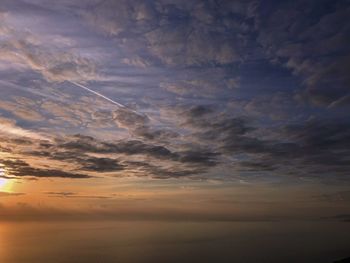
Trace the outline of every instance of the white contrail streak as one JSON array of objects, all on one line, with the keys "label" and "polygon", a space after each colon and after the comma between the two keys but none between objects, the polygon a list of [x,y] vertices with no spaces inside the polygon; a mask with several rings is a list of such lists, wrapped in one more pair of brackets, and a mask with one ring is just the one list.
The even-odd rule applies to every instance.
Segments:
[{"label": "white contrail streak", "polygon": [[146,117],[149,119],[153,119],[148,116],[131,109],[126,106],[111,99],[89,88],[83,85],[73,81],[67,80],[70,83],[85,90],[98,96],[116,105],[120,108],[122,108],[128,110],[129,112],[133,112],[135,114],[141,116]]},{"label": "white contrail streak", "polygon": [[103,95],[95,91],[90,89],[91,88],[87,88],[87,87],[73,81],[67,81],[74,85],[86,90],[87,91],[88,91],[102,98],[103,98],[108,101],[122,108],[126,108],[127,107],[123,105]]}]

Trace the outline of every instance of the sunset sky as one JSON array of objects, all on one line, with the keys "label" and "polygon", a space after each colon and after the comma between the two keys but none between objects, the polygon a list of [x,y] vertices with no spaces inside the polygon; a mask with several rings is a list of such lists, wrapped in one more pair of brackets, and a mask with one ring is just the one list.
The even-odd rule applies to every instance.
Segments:
[{"label": "sunset sky", "polygon": [[238,1],[190,0],[59,0],[0,0],[0,220],[52,220],[81,218],[102,219],[225,220],[337,219],[350,221],[350,22],[350,5],[348,0]]}]

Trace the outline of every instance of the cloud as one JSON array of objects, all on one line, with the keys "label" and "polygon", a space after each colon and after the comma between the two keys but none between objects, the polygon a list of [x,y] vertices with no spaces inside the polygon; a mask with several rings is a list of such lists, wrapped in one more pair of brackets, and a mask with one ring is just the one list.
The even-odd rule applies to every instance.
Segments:
[{"label": "cloud", "polygon": [[213,112],[210,107],[196,106],[183,111],[182,115],[185,119],[184,124],[193,128],[192,138],[196,138],[197,142],[201,144],[211,145],[213,151],[233,158],[232,162],[236,165],[236,170],[241,171],[249,171],[270,172],[270,174],[282,173],[303,177],[315,177],[332,180],[347,180],[346,176],[350,170],[349,159],[350,154],[348,141],[350,141],[350,125],[348,121],[342,120],[324,120],[316,119],[296,124],[289,124],[283,125],[274,131],[275,137],[267,136],[273,131],[265,130],[253,126],[244,118],[233,118],[225,114],[215,114],[213,117]]},{"label": "cloud", "polygon": [[71,178],[80,179],[85,178],[89,178],[90,176],[82,174],[76,173],[67,172],[59,170],[54,169],[50,169],[34,168],[25,162],[20,160],[1,160],[0,163],[6,167],[7,174],[8,173],[13,176],[20,177],[37,177],[39,178],[44,177],[48,177]]},{"label": "cloud", "polygon": [[320,6],[320,1],[295,1],[292,3],[286,3],[278,7],[272,6],[266,10],[261,6],[255,9],[255,18],[258,34],[258,40],[262,45],[268,57],[273,61],[282,64],[302,79],[305,88],[299,92],[298,98],[306,100],[318,105],[323,106],[334,105],[336,101],[341,100],[349,95],[349,87],[350,80],[348,75],[349,67],[350,50],[346,44],[349,40],[349,26],[342,22],[349,16],[350,12],[349,6],[344,2],[336,2],[322,1],[323,4],[328,6],[327,12],[314,12],[315,8]]},{"label": "cloud", "polygon": [[8,192],[0,192],[0,198],[3,197],[13,197],[23,195],[25,195],[25,193]]},{"label": "cloud", "polygon": [[237,117],[231,117],[226,114],[215,111],[209,106],[200,105],[191,107],[182,112],[182,116],[183,116],[185,120],[184,124],[195,130],[194,131],[193,135],[201,139],[209,141],[212,140],[221,141],[226,144],[232,142],[233,142],[233,138],[244,135],[254,129],[253,127],[249,126],[247,121],[245,118]]},{"label": "cloud", "polygon": [[[47,144],[40,146],[34,151],[26,152],[25,155],[36,157],[38,156],[65,163],[68,162],[79,170],[97,173],[107,173],[122,176],[123,171],[126,175],[130,174],[158,176],[162,175],[165,178],[197,174],[217,165],[217,160],[220,154],[199,148],[184,149],[176,151],[171,150],[164,146],[145,142],[138,140],[102,141],[92,137],[77,134],[79,135],[58,139],[55,144]],[[99,155],[98,157],[93,155]]]},{"label": "cloud", "polygon": [[176,178],[187,177],[204,173],[207,170],[202,166],[200,165],[192,167],[184,167],[178,164],[169,165],[163,166],[152,164],[150,162],[136,161],[127,161],[126,163],[130,168],[131,174],[138,176],[147,176],[151,175],[153,178],[160,179]]},{"label": "cloud", "polygon": [[50,195],[56,196],[67,197],[74,196],[78,193],[72,192],[45,192],[45,194]]},{"label": "cloud", "polygon": [[112,198],[111,196],[95,195],[89,195],[81,194],[74,192],[45,192],[46,195],[53,197],[70,198],[82,198],[87,199],[85,198],[92,199],[108,199]]},{"label": "cloud", "polygon": [[350,222],[350,214],[339,214],[333,217],[330,218],[334,219],[344,222]]},{"label": "cloud", "polygon": [[30,130],[27,130],[17,126],[14,121],[6,118],[1,118],[0,116],[0,133],[9,135],[10,136],[14,137],[27,138],[35,140],[50,140],[48,137],[38,132],[34,132]]},{"label": "cloud", "polygon": [[[291,123],[282,123],[278,126],[272,127],[261,127],[258,122],[246,117],[233,116],[217,107],[210,105],[191,106],[179,107],[173,110],[178,125],[182,127],[182,131],[176,132],[177,136],[172,137],[170,133],[163,135],[164,129],[151,129],[152,121],[146,116],[123,110],[112,113],[116,122],[131,133],[132,137],[114,140],[107,139],[103,140],[97,137],[78,134],[70,136],[61,136],[46,142],[28,139],[24,142],[31,147],[30,151],[25,145],[18,147],[12,147],[18,142],[4,136],[3,149],[10,154],[16,154],[17,158],[29,161],[11,161],[8,156],[5,165],[10,167],[10,175],[16,176],[86,178],[103,174],[111,176],[151,176],[157,178],[167,178],[199,175],[207,177],[212,176],[210,172],[225,166],[229,167],[233,177],[249,176],[253,173],[260,173],[269,176],[304,178],[317,178],[317,180],[347,180],[346,175],[350,169],[348,162],[350,155],[348,141],[350,141],[350,126],[346,120],[336,120],[312,119],[308,121]],[[33,164],[33,159],[38,156],[50,162],[52,167],[48,169],[43,169],[41,164]],[[153,136],[162,137],[162,141],[139,133],[143,126]]]},{"label": "cloud", "polygon": [[98,77],[95,72],[95,65],[87,59],[68,52],[54,51],[44,51],[40,45],[34,45],[23,40],[18,42],[10,43],[15,47],[15,51],[9,50],[4,51],[9,53],[16,52],[19,54],[20,62],[22,62],[32,69],[41,73],[49,81],[58,81],[60,82],[68,80],[73,81],[81,81],[94,80]]},{"label": "cloud", "polygon": [[102,153],[117,153],[130,155],[139,154],[146,154],[156,158],[168,158],[174,157],[170,150],[162,146],[157,145],[147,144],[141,141],[135,140],[131,140],[127,141],[123,140],[118,142],[107,142],[99,141],[92,137],[88,136],[79,135],[75,135],[70,140],[68,137],[67,141],[60,143],[59,147],[66,149],[73,150],[81,152]]},{"label": "cloud", "polygon": [[38,149],[37,151],[27,152],[26,154],[30,156],[40,157],[44,157],[53,160],[60,161],[64,163],[68,162],[77,166],[79,170],[84,171],[100,173],[114,172],[123,171],[125,168],[118,160],[110,158],[104,157],[98,157],[90,156],[84,151],[77,150],[69,151],[63,151],[58,147],[54,148],[50,144],[51,151],[43,150]]},{"label": "cloud", "polygon": [[113,112],[113,119],[115,120],[119,127],[127,129],[133,132],[143,128],[149,124],[149,118],[145,115],[140,114],[128,109],[120,108]]},{"label": "cloud", "polygon": [[166,160],[179,161],[185,163],[204,163],[209,162],[215,155],[214,153],[198,152],[194,151],[189,151],[173,152],[167,148],[163,146],[154,144],[148,144],[144,142],[136,140],[130,140],[126,141],[124,140],[116,142],[107,142],[97,141],[95,138],[79,135],[74,136],[72,141],[68,141],[60,145],[59,147],[71,150],[74,150],[82,152],[103,153],[113,153],[131,155],[144,155],[152,157],[157,159]]},{"label": "cloud", "polygon": [[28,98],[18,96],[13,98],[12,97],[13,101],[8,100],[10,99],[5,100],[1,100],[1,104],[0,108],[3,109],[17,117],[23,120],[35,122],[43,121],[44,117],[40,114],[37,103],[35,101]]},{"label": "cloud", "polygon": [[107,158],[95,158],[91,157],[87,159],[84,159],[84,165],[81,169],[83,170],[101,172],[105,172],[123,170],[124,168],[124,166],[120,164],[115,160]]},{"label": "cloud", "polygon": [[313,198],[320,201],[333,202],[337,203],[342,202],[349,202],[350,200],[350,191],[337,191],[339,192],[323,194],[315,196],[313,196]]},{"label": "cloud", "polygon": [[274,94],[257,96],[248,101],[242,102],[236,106],[232,102],[233,110],[239,110],[245,113],[250,116],[257,118],[269,118],[273,120],[283,120],[290,117],[291,113],[297,113],[297,109],[295,109],[295,101],[293,95],[289,95],[285,93],[281,92],[277,92]]},{"label": "cloud", "polygon": [[[118,45],[126,54],[141,54],[142,56],[131,60],[127,57],[123,60],[129,64],[134,61],[143,68],[145,65],[161,63],[171,66],[218,65],[225,65],[237,62],[241,59],[237,50],[240,34],[245,30],[244,26],[239,26],[239,19],[241,15],[233,5],[223,2],[219,4],[208,1],[193,1],[189,4],[183,3],[168,3],[161,1],[150,2],[130,1],[121,1],[106,1],[96,4],[93,9],[83,14],[87,21],[96,28],[115,38]],[[237,34],[228,34],[229,28],[236,25]],[[247,8],[247,4],[239,3],[242,7],[241,9]]]},{"label": "cloud", "polygon": [[0,32],[5,38],[1,41],[0,50],[1,60],[27,67],[42,74],[47,81],[54,82],[62,82],[67,80],[84,82],[90,80],[95,80],[99,78],[96,72],[96,64],[90,59],[82,56],[75,52],[65,51],[56,47],[43,42],[39,37],[29,31],[21,30],[12,26],[7,22],[8,18],[5,16],[0,17],[4,29]]},{"label": "cloud", "polygon": [[[45,0],[32,3],[1,3],[2,10],[6,10],[6,14],[0,13],[0,69],[2,92],[0,128],[1,138],[0,148],[14,175],[41,177],[51,176],[75,178],[94,176],[124,176],[135,175],[162,178],[226,176],[230,178],[240,178],[263,174],[267,178],[276,177],[346,180],[349,169],[349,124],[338,108],[347,106],[349,101],[348,78],[346,74],[349,68],[348,25],[344,23],[350,11],[343,2],[320,1],[297,1],[278,4],[270,2],[263,5],[255,1],[170,1],[166,0],[148,1],[65,1],[53,4]],[[117,108],[69,84],[69,81],[85,84],[128,107]]]}]

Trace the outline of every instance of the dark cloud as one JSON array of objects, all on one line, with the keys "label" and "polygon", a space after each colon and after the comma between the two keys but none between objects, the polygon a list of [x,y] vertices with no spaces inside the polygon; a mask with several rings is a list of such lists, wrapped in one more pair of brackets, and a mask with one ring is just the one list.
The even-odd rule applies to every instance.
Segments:
[{"label": "dark cloud", "polygon": [[[106,142],[100,141],[88,136],[76,135],[71,138],[67,138],[67,142],[61,144],[57,147],[83,153],[89,152],[92,153],[109,153],[131,155],[143,155],[157,159],[164,160],[178,161],[185,163],[201,163],[203,164],[212,162],[217,154],[216,153],[197,151],[172,151],[161,145],[149,144],[139,140],[126,140],[114,142]],[[73,154],[68,152],[68,158],[75,154]]]},{"label": "dark cloud", "polygon": [[112,142],[105,142],[97,140],[92,137],[80,135],[76,135],[70,139],[68,138],[66,142],[59,144],[59,147],[70,150],[74,150],[79,152],[102,153],[116,153],[130,155],[143,154],[157,158],[162,158],[160,159],[169,158],[174,158],[174,154],[164,146],[149,144],[143,142],[139,140],[135,140]]},{"label": "dark cloud", "polygon": [[255,147],[259,147],[259,142],[257,139],[244,136],[255,129],[250,124],[249,126],[246,118],[238,117],[231,117],[227,114],[212,110],[210,107],[202,106],[196,106],[182,112],[182,116],[186,119],[184,125],[194,129],[193,137],[194,136],[202,140],[215,142],[226,149],[244,147],[249,148],[249,144]]},{"label": "dark cloud", "polygon": [[188,167],[188,168],[177,165],[170,167],[162,167],[158,165],[151,164],[147,162],[135,161],[128,161],[127,163],[135,175],[139,175],[143,176],[152,175],[153,178],[161,179],[174,178],[186,177],[203,173],[207,170],[202,166],[192,167],[193,168]]},{"label": "dark cloud", "polygon": [[300,1],[286,2],[281,5],[269,5],[265,7],[261,4],[255,11],[255,20],[259,35],[258,40],[264,48],[267,55],[272,61],[280,63],[302,78],[305,87],[298,96],[318,105],[333,105],[344,104],[349,94],[349,89],[350,79],[348,73],[350,64],[349,61],[350,50],[348,46],[350,28],[348,24],[344,22],[350,13],[350,9],[347,1],[331,1],[324,0],[320,1]]},{"label": "dark cloud", "polygon": [[189,110],[184,113],[192,119],[199,118],[203,116],[208,114],[213,113],[213,109],[209,106],[201,105],[195,105],[197,106],[192,106]]},{"label": "dark cloud", "polygon": [[[51,151],[41,150],[43,151],[35,151],[27,153],[32,156],[39,156],[49,158],[53,160],[58,160],[60,161],[73,163],[78,165],[80,169],[84,171],[100,172],[104,172],[123,171],[124,167],[118,160],[109,158],[99,157],[95,157],[87,155],[85,150],[74,148],[72,148],[76,150],[66,151],[60,151],[59,147],[55,147],[52,145],[50,145]],[[82,145],[82,149],[86,146]],[[91,146],[89,149],[92,150]]]},{"label": "dark cloud", "polygon": [[175,139],[180,136],[178,132],[168,129],[152,129],[148,126],[141,126],[143,127],[138,127],[134,132],[135,135],[145,139],[162,143],[165,143],[172,139]]},{"label": "dark cloud", "polygon": [[[218,161],[219,153],[193,147],[189,150],[173,151],[164,146],[155,144],[148,143],[138,140],[104,141],[88,136],[78,134],[73,136],[57,140],[57,144],[47,144],[41,145],[42,149],[25,153],[32,156],[39,156],[72,164],[77,165],[79,170],[95,172],[117,172],[121,171],[132,172],[135,170],[144,172],[143,176],[148,174],[166,177],[175,177],[194,174],[205,171],[205,169],[215,166],[219,163]],[[131,157],[140,157],[147,158],[150,162],[134,161],[127,160]],[[107,157],[95,157],[90,154],[99,154]],[[116,154],[118,157],[113,158]]]},{"label": "dark cloud", "polygon": [[6,166],[7,171],[12,175],[18,177],[28,177],[26,176],[33,177],[49,177],[72,178],[79,179],[84,178],[89,178],[90,176],[82,174],[63,171],[62,170],[50,169],[34,168],[25,162],[20,160],[1,160],[0,163]]},{"label": "dark cloud", "polygon": [[138,113],[130,109],[119,108],[113,112],[113,118],[119,127],[126,129],[132,134],[137,137],[144,139],[155,141],[159,141],[160,142],[169,140],[170,138],[174,138],[179,136],[177,132],[172,130],[166,129],[156,129],[152,128],[149,117],[146,115]]},{"label": "dark cloud", "polygon": [[73,196],[77,194],[74,192],[46,192],[47,195],[61,196],[66,197]]},{"label": "dark cloud", "polygon": [[337,215],[333,217],[331,217],[331,219],[335,219],[343,222],[350,222],[350,214],[340,214],[338,215]]},{"label": "dark cloud", "polygon": [[8,192],[0,192],[0,198],[3,197],[7,197],[16,196],[25,195],[25,193]]},{"label": "dark cloud", "polygon": [[[349,160],[350,123],[346,120],[333,120],[317,119],[291,124],[282,124],[276,127],[258,127],[259,123],[245,117],[233,117],[228,113],[211,106],[202,105],[182,108],[177,112],[183,121],[181,125],[186,129],[188,134],[176,148],[170,138],[163,143],[145,139],[101,140],[94,137],[79,134],[60,138],[51,143],[43,142],[33,145],[34,151],[26,151],[21,153],[30,156],[38,156],[72,165],[78,171],[84,171],[94,173],[112,173],[116,176],[122,176],[121,172],[143,176],[150,175],[159,178],[179,177],[203,174],[222,164],[230,165],[237,175],[249,174],[253,172],[257,172],[272,176],[291,176],[316,178],[324,180],[347,180],[350,169]],[[34,168],[22,161],[14,161],[6,160],[2,163],[10,169],[11,175],[16,176],[85,178],[90,176],[54,169],[42,169]],[[143,124],[143,118],[138,119]]]},{"label": "dark cloud", "polygon": [[[235,158],[236,168],[241,171],[255,171],[275,173],[291,174],[301,176],[321,177],[325,179],[336,179],[347,180],[350,169],[350,144],[350,123],[345,120],[328,120],[315,119],[302,123],[285,125],[277,128],[273,131],[254,127],[244,118],[232,118],[226,114],[218,113],[213,114],[209,109],[207,110],[202,107],[191,108],[182,113],[186,120],[185,124],[195,129],[192,134],[201,144],[212,144],[212,151]],[[266,138],[266,135],[272,132],[276,134],[275,138]]]},{"label": "dark cloud", "polygon": [[315,196],[313,196],[314,199],[320,201],[333,202],[337,203],[342,202],[349,202],[350,200],[350,191],[337,191],[339,192],[323,194]]},{"label": "dark cloud", "polygon": [[285,128],[288,138],[294,141],[296,145],[293,152],[288,155],[301,162],[303,165],[311,167],[315,172],[324,173],[332,173],[340,175],[347,176],[350,170],[349,160],[350,160],[349,142],[350,136],[350,125],[347,121],[337,120],[327,121],[313,120],[301,125],[288,126]]},{"label": "dark cloud", "polygon": [[277,169],[274,164],[268,163],[269,162],[264,162],[257,160],[259,161],[243,161],[239,163],[240,169],[243,171],[253,171],[257,172],[266,171],[273,171]]},{"label": "dark cloud", "polygon": [[84,164],[81,169],[83,170],[101,172],[107,172],[123,170],[124,168],[124,166],[120,164],[115,160],[107,158],[95,158],[91,157],[83,160],[85,161],[83,161]]},{"label": "dark cloud", "polygon": [[[350,127],[348,122],[339,120],[335,121],[313,120],[298,124],[281,126],[275,130],[276,138],[265,138],[264,132],[261,131],[245,118],[239,117],[230,117],[227,113],[219,112],[211,107],[202,105],[188,108],[181,111],[181,115],[185,120],[184,125],[192,130],[190,137],[196,139],[196,143],[189,145],[187,150],[176,150],[160,145],[137,140],[103,141],[89,136],[77,135],[58,140],[56,145],[45,145],[51,152],[35,152],[31,154],[50,157],[51,159],[74,162],[83,170],[97,172],[110,172],[127,171],[137,174],[150,174],[158,178],[180,177],[208,172],[208,168],[217,166],[226,157],[233,158],[234,169],[241,172],[261,172],[273,174],[282,173],[286,175],[321,177],[325,179],[332,173],[333,177],[345,180],[350,168],[349,163],[349,155]],[[128,156],[141,156],[149,158],[149,162],[137,161],[127,161]],[[88,154],[116,154],[118,159],[107,157],[93,157]],[[163,165],[158,162],[165,162]]]},{"label": "dark cloud", "polygon": [[80,198],[103,199],[107,199],[112,198],[111,196],[95,195],[84,195],[79,193],[73,192],[45,192],[46,195],[53,197],[71,198]]},{"label": "dark cloud", "polygon": [[[281,135],[280,141],[274,142],[264,142],[258,152],[266,156],[261,160],[266,163],[273,162],[282,166],[285,171],[297,169],[295,172],[302,176],[318,176],[333,179],[347,180],[350,169],[350,153],[349,149],[350,129],[349,123],[340,120],[334,121],[313,120],[297,125],[287,125]],[[281,142],[283,140],[288,142]]]},{"label": "dark cloud", "polygon": [[31,140],[27,138],[9,138],[4,136],[0,138],[0,139],[2,143],[6,143],[20,145],[31,145],[33,144],[32,140]]}]

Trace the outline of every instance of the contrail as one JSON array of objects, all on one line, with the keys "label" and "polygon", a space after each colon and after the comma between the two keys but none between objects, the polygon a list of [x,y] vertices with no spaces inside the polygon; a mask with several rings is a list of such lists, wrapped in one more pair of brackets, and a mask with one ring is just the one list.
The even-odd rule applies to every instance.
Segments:
[{"label": "contrail", "polygon": [[127,107],[123,105],[103,95],[87,87],[73,81],[69,81],[68,79],[68,82],[86,90],[87,91],[88,91],[102,98],[103,98],[108,101],[122,108],[126,108]]},{"label": "contrail", "polygon": [[107,97],[87,87],[83,85],[73,81],[67,80],[70,83],[85,90],[98,96],[116,105],[121,108],[128,110],[129,112],[133,112],[135,114],[143,117],[147,117],[149,119],[153,119],[148,116],[144,114],[138,112],[132,109]]}]

